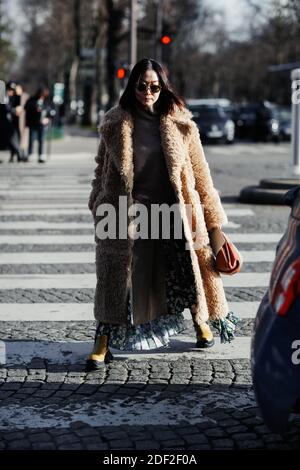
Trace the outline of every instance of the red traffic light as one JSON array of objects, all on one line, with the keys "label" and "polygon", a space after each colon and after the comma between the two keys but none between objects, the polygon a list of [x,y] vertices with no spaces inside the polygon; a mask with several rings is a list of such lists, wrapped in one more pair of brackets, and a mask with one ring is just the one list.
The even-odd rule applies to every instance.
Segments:
[{"label": "red traffic light", "polygon": [[126,72],[124,68],[118,68],[117,72],[117,76],[120,80],[121,79],[125,78]]},{"label": "red traffic light", "polygon": [[171,37],[167,35],[163,35],[165,36],[162,36],[161,41],[164,45],[167,45],[171,43]]}]

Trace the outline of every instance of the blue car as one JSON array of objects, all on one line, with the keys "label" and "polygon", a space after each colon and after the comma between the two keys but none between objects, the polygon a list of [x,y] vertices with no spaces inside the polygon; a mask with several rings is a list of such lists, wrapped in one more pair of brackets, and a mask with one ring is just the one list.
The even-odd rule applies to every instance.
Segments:
[{"label": "blue car", "polygon": [[252,340],[251,355],[253,381],[257,402],[266,423],[272,431],[282,433],[287,429],[290,412],[299,411],[300,395],[300,187],[298,186],[288,192],[285,198],[287,204],[292,207],[287,229],[277,248],[275,261],[273,266],[269,288],[260,305],[255,322]]}]

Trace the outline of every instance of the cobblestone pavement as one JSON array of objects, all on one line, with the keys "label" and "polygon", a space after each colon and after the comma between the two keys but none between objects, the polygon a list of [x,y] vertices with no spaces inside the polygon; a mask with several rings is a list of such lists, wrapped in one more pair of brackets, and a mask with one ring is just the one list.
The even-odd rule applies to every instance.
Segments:
[{"label": "cobblestone pavement", "polygon": [[[11,280],[10,288],[0,288],[0,414],[0,449],[11,450],[27,449],[38,450],[157,450],[252,449],[300,449],[300,418],[292,415],[288,431],[283,435],[273,434],[265,425],[256,406],[251,380],[249,356],[251,333],[256,309],[266,289],[264,285],[249,287],[249,276],[254,273],[270,273],[276,242],[254,238],[260,234],[282,234],[285,228],[289,211],[286,207],[240,205],[236,200],[239,190],[245,185],[257,183],[256,177],[283,175],[289,150],[287,145],[239,144],[232,146],[210,146],[205,149],[216,186],[220,191],[231,225],[226,229],[228,233],[250,234],[254,237],[238,245],[246,259],[243,272],[244,280],[238,285],[232,284],[225,289],[229,304],[241,318],[235,341],[229,345],[221,345],[216,332],[216,346],[207,351],[198,351],[193,348],[195,340],[191,321],[187,318],[185,331],[172,340],[170,348],[139,354],[114,352],[115,360],[97,372],[86,373],[84,367],[86,352],[91,348],[94,331],[92,312],[94,289],[65,286],[63,278],[60,288],[40,288],[38,284],[28,288],[18,288],[13,284],[18,274],[29,280],[34,275],[52,275],[89,274],[96,272],[93,260],[94,247],[92,243],[69,243],[69,236],[89,236],[93,233],[91,215],[80,206],[86,204],[94,166],[93,158],[97,147],[96,139],[73,138],[54,143],[52,159],[42,166],[33,161],[27,164],[11,165],[4,161],[0,178],[0,282]],[[61,207],[51,213],[47,212],[53,202],[61,202]],[[58,196],[65,184],[70,191]],[[54,236],[63,237],[59,242],[50,239]],[[14,236],[26,237],[21,241]]]}]

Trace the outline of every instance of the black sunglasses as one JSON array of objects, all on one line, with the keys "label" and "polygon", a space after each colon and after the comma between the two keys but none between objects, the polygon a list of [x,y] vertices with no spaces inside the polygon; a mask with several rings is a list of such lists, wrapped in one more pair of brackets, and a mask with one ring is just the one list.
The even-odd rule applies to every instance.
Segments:
[{"label": "black sunglasses", "polygon": [[141,92],[145,92],[148,88],[149,87],[152,94],[156,94],[160,92],[162,87],[160,85],[154,84],[147,84],[143,82],[139,82],[136,86],[136,89]]}]

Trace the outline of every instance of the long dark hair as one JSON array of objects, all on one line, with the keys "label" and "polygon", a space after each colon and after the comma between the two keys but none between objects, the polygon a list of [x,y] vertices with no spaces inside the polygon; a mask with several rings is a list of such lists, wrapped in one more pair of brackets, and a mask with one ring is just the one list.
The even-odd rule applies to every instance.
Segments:
[{"label": "long dark hair", "polygon": [[122,108],[134,114],[134,112],[137,102],[135,94],[135,87],[140,78],[144,75],[147,70],[154,70],[158,76],[159,82],[162,88],[156,105],[160,114],[171,114],[178,106],[180,109],[184,108],[184,99],[178,96],[172,88],[167,76],[163,68],[160,63],[152,59],[142,59],[134,66],[130,74],[127,85],[120,99],[119,103]]}]

